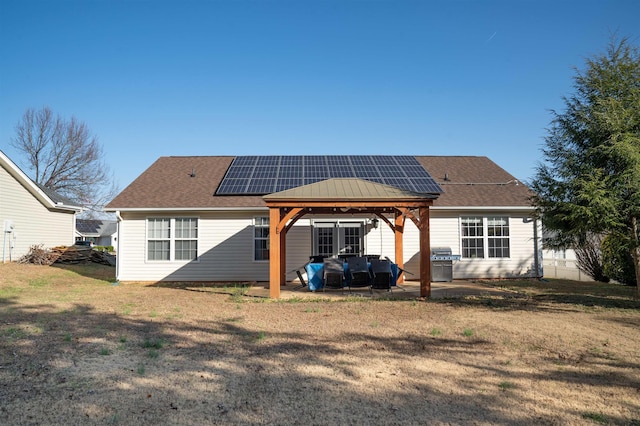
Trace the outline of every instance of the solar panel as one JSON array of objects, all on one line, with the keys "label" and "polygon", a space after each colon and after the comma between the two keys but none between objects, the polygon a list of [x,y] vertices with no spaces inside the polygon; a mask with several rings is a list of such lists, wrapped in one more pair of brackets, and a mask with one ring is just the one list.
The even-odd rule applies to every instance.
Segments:
[{"label": "solar panel", "polygon": [[216,192],[217,195],[232,195],[265,194],[282,191],[332,178],[358,178],[420,193],[442,193],[441,189],[414,156],[372,155],[350,155],[320,156],[306,155],[304,156],[241,156],[234,159]]}]

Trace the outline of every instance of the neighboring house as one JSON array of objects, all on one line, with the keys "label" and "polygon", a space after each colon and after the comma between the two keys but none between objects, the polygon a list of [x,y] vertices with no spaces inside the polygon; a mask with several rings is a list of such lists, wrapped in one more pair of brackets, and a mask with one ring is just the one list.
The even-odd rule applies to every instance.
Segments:
[{"label": "neighboring house", "polygon": [[[295,279],[295,270],[306,263],[311,255],[334,255],[342,253],[379,254],[403,264],[412,279],[420,279],[420,247],[446,247],[462,258],[453,265],[453,279],[468,279],[542,276],[540,236],[540,224],[532,219],[533,209],[529,203],[530,190],[486,157],[458,156],[287,156],[241,157],[198,156],[194,157],[161,157],[106,206],[106,210],[116,213],[119,221],[117,279],[125,281],[271,281],[284,269],[287,281]],[[333,164],[365,162],[372,158],[381,165],[352,167],[368,183],[362,186],[368,200],[386,197],[383,204],[358,204],[342,197],[338,202],[327,201],[323,209],[298,209],[285,231],[286,254],[282,265],[270,265],[270,248],[278,239],[271,235],[270,216],[288,220],[286,207],[275,213],[266,206],[276,198],[284,207],[289,196],[293,203],[300,194],[321,199],[320,193],[334,187],[320,182],[331,177],[341,177],[342,171]],[[394,208],[389,183],[402,187],[408,180],[406,174],[427,170],[436,185],[427,186],[424,202],[429,204],[426,231],[429,239],[425,242],[414,221],[398,222],[406,217],[417,217],[417,209]],[[294,165],[304,160],[304,180]],[[398,196],[420,196],[405,187]],[[358,179],[350,179],[348,192],[358,188]],[[393,229],[393,223],[404,225]],[[402,231],[400,243],[397,230]]]},{"label": "neighboring house", "polygon": [[76,241],[90,241],[96,246],[111,246],[115,248],[117,240],[117,222],[109,220],[89,219],[76,219]]},{"label": "neighboring house", "polygon": [[63,245],[73,245],[75,240],[75,221],[76,213],[82,209],[74,204],[69,200],[50,190],[35,183],[0,150],[0,223],[3,228],[2,249],[2,256],[3,262],[18,259],[29,251],[31,246],[40,244],[47,248]]}]

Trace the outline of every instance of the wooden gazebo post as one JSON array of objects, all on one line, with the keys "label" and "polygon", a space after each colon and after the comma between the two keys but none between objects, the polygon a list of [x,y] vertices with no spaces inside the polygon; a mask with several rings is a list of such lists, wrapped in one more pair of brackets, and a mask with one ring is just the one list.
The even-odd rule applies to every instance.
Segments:
[{"label": "wooden gazebo post", "polygon": [[278,207],[269,207],[270,215],[269,214],[270,221],[269,240],[270,244],[269,248],[270,268],[270,281],[269,292],[270,298],[280,299],[280,288],[283,283],[283,279],[285,275],[284,258],[286,261],[286,246],[286,230],[282,228],[281,232],[276,232],[281,218],[281,209]]},{"label": "wooden gazebo post", "polygon": [[[402,212],[397,210],[395,217],[394,231],[395,247],[395,262],[400,270],[404,269],[403,239],[405,217]],[[397,282],[402,284],[404,281],[404,274],[399,274]]]},{"label": "wooden gazebo post", "polygon": [[431,257],[430,240],[429,207],[419,207],[419,223],[420,245],[420,293],[421,297],[431,298]]}]

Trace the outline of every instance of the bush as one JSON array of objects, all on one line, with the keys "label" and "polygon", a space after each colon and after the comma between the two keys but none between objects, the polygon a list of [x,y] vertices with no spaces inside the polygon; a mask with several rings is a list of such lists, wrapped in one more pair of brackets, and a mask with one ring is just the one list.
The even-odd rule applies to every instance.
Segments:
[{"label": "bush", "polygon": [[112,246],[94,246],[93,249],[97,251],[106,252],[112,252],[114,251],[114,247]]},{"label": "bush", "polygon": [[595,234],[587,236],[575,250],[576,258],[576,264],[579,270],[580,270],[596,281],[603,282],[610,282],[610,277],[606,272],[603,265],[604,261],[601,247],[602,245],[602,237]]},{"label": "bush", "polygon": [[606,275],[612,279],[626,285],[637,285],[633,260],[630,249],[629,243],[612,235],[608,235],[603,241],[601,246],[603,262],[603,269]]}]

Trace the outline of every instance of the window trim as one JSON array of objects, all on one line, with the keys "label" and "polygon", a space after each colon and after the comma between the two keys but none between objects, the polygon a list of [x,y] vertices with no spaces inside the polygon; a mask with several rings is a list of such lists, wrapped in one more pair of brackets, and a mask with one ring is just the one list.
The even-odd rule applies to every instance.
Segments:
[{"label": "window trim", "polygon": [[[200,250],[201,246],[200,241],[200,217],[196,216],[184,216],[149,216],[145,218],[145,263],[151,263],[155,264],[162,263],[176,263],[183,264],[196,262],[200,262]],[[188,219],[196,221],[196,238],[176,238],[176,219]],[[161,240],[169,242],[169,259],[149,259],[149,241],[161,241]],[[169,238],[149,238],[149,226],[150,220],[169,220]],[[196,241],[196,257],[193,259],[176,259],[176,241]]]},{"label": "window trim", "polygon": [[[268,263],[271,257],[270,248],[270,218],[267,214],[267,216],[254,216],[252,220],[252,231],[253,229],[252,238],[252,261],[259,263]],[[266,248],[268,255],[266,259],[257,259],[257,254],[256,243],[258,240],[262,240],[266,241]],[[258,237],[256,235],[256,228],[266,228],[268,232],[265,238],[264,236]],[[261,219],[261,223],[257,224],[259,219]]]},{"label": "window trim", "polygon": [[[459,230],[460,244],[462,259],[472,260],[479,259],[489,260],[502,259],[511,259],[512,246],[511,233],[511,218],[507,215],[491,214],[493,215],[465,215],[459,217]],[[463,219],[476,219],[478,218],[482,219],[482,237],[474,236],[463,236]],[[482,239],[482,245],[483,257],[471,257],[465,256],[463,247],[465,239],[473,239],[478,240]],[[503,225],[502,229],[506,229],[507,235],[505,236],[501,235],[497,236],[493,235],[489,235],[489,227],[495,225],[489,225],[489,219],[506,219],[506,225]],[[507,243],[506,247],[489,249],[489,240],[505,240],[506,239]],[[490,256],[490,250],[496,251],[497,250],[508,250],[508,256],[502,257],[494,256]]]}]

